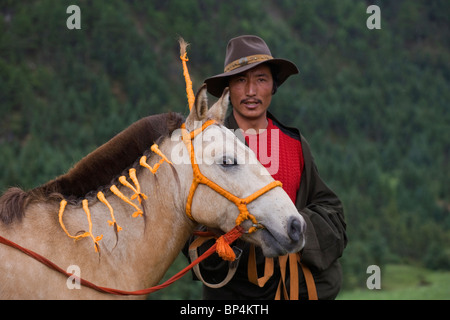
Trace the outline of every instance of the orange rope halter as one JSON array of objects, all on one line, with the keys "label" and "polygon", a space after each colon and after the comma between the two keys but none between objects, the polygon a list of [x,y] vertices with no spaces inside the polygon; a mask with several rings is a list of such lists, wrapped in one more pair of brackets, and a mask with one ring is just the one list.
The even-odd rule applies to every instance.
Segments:
[{"label": "orange rope halter", "polygon": [[[216,122],[213,120],[208,120],[200,127],[191,132],[186,131],[185,123],[182,126],[182,138],[189,152],[193,173],[193,181],[189,193],[186,205],[186,215],[193,221],[195,221],[191,212],[191,208],[194,194],[199,184],[204,184],[235,204],[240,213],[236,220],[236,227],[246,220],[251,220],[253,225],[246,233],[251,233],[262,227],[253,215],[248,212],[247,204],[251,202],[268,191],[278,186],[281,187],[282,185],[280,181],[274,181],[246,198],[240,198],[232,194],[204,176],[201,172],[195,159],[195,155],[193,145],[193,139],[210,125]],[[180,58],[182,62],[183,70],[186,86],[186,90],[190,111],[195,101],[195,96],[193,92],[192,85],[187,66],[188,59],[186,49],[188,45],[181,36],[179,40],[180,48]],[[217,245],[216,252],[225,260],[235,261],[235,254],[222,235],[216,242]]]},{"label": "orange rope halter", "polygon": [[[190,158],[193,171],[193,181],[188,196],[186,207],[186,213],[191,220],[195,221],[192,215],[191,210],[192,203],[195,192],[199,184],[204,184],[236,205],[240,213],[236,220],[236,226],[240,226],[241,223],[246,220],[251,220],[253,225],[246,233],[252,233],[263,227],[259,224],[254,216],[248,212],[247,204],[248,204],[267,192],[276,187],[281,187],[282,183],[279,181],[273,181],[256,192],[245,198],[240,198],[232,194],[215,183],[203,175],[200,170],[195,158],[195,154],[193,144],[193,139],[201,132],[211,125],[217,123],[213,120],[208,120],[200,127],[191,132],[186,131],[185,123],[182,126],[182,139],[186,146],[190,154]],[[235,253],[224,239],[222,236],[217,239],[217,252],[222,259],[233,261],[235,260]]]}]

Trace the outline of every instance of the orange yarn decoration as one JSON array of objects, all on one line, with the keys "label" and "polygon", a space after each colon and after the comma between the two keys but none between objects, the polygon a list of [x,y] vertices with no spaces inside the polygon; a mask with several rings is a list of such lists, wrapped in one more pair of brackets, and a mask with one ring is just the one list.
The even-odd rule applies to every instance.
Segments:
[{"label": "orange yarn decoration", "polygon": [[187,57],[187,52],[186,50],[189,44],[182,38],[180,36],[179,40],[180,48],[180,58],[182,62],[183,70],[183,74],[185,79],[186,87],[187,99],[188,97],[189,110],[191,110],[195,100],[195,96],[192,87],[192,81],[191,81],[187,66],[187,61],[190,61]]},{"label": "orange yarn decoration", "polygon": [[83,234],[75,236],[72,236],[68,231],[65,226],[63,222],[63,216],[67,203],[67,201],[66,200],[62,200],[60,203],[59,217],[59,221],[60,225],[67,236],[75,240],[76,241],[81,239],[82,238],[90,236],[88,232],[84,232]]},{"label": "orange yarn decoration", "polygon": [[143,211],[135,204],[129,199],[114,185],[113,184],[110,188],[111,191],[122,200],[128,204],[134,207],[137,211],[132,214],[132,217],[136,217],[141,216],[143,215]]},{"label": "orange yarn decoration", "polygon": [[94,247],[96,252],[98,252],[100,248],[98,243],[103,237],[103,235],[102,235],[95,237],[93,236],[92,231],[92,224],[90,211],[88,207],[88,200],[86,199],[85,198],[82,202],[83,208],[87,216],[87,217],[89,228],[88,237],[89,235],[92,239],[94,243]]},{"label": "orange yarn decoration", "polygon": [[229,261],[233,261],[237,258],[233,250],[227,242],[224,237],[224,235],[221,235],[216,241],[216,251],[220,257],[224,260]]},{"label": "orange yarn decoration", "polygon": [[92,225],[91,216],[90,212],[88,208],[88,200],[84,199],[82,202],[83,206],[83,208],[87,216],[89,231],[84,233],[80,235],[74,236],[70,235],[63,222],[62,218],[67,204],[67,200],[62,200],[60,203],[59,217],[59,221],[60,225],[67,236],[75,240],[76,241],[86,237],[91,237],[94,243],[95,251],[98,252],[99,250],[99,246],[98,242],[102,239],[103,235],[97,236],[99,237],[94,237],[92,233]]},{"label": "orange yarn decoration", "polygon": [[156,174],[157,171],[162,163],[165,161],[170,164],[172,164],[164,154],[160,151],[158,146],[157,144],[153,144],[151,148],[151,152],[152,151],[161,157],[162,159],[152,167],[147,163],[147,158],[146,156],[142,156],[140,159],[140,165],[143,167],[147,168],[152,174]]},{"label": "orange yarn decoration", "polygon": [[129,175],[134,184],[135,184],[136,188],[134,187],[127,181],[125,176],[123,176],[119,177],[119,182],[120,182],[125,186],[129,188],[133,191],[136,193],[131,197],[131,200],[138,199],[139,204],[141,204],[143,198],[145,201],[148,197],[145,194],[141,193],[140,186],[140,185],[136,176],[136,169],[132,168],[129,171]]},{"label": "orange yarn decoration", "polygon": [[[137,211],[132,214],[132,217],[142,216],[143,212],[132,200],[137,199],[140,205],[142,204],[142,200],[148,199],[147,195],[141,192],[141,188],[137,177],[135,168],[131,168],[129,171],[129,176],[135,186],[128,182],[126,177],[124,176],[119,177],[119,182],[130,189],[134,192],[130,199],[125,196],[117,187],[116,185],[112,185],[110,189],[115,195],[128,204],[134,207]],[[88,200],[84,199],[82,202],[84,210],[87,216],[89,227],[89,232],[85,232],[82,234],[74,236],[69,233],[63,222],[63,215],[68,202],[65,200],[60,201],[59,218],[59,222],[65,234],[76,241],[86,237],[90,237],[93,239],[95,246],[95,251],[98,252],[99,248],[98,242],[102,239],[103,235],[96,237],[92,236],[92,228],[91,215],[88,206]],[[151,150],[162,158],[161,160],[152,167],[147,164],[145,155],[140,160],[140,165],[149,169],[154,175],[160,166],[164,161],[170,164],[172,164],[164,154],[159,150],[158,145],[155,144],[151,146]],[[107,200],[103,192],[98,192],[97,195],[98,200],[108,207],[111,216],[111,220],[108,220],[108,224],[114,227],[116,233],[124,229],[118,225],[115,219],[114,211],[111,205]]]},{"label": "orange yarn decoration", "polygon": [[122,230],[122,226],[121,228],[117,223],[115,219],[114,212],[112,207],[106,199],[106,198],[103,193],[104,192],[100,192],[97,194],[97,198],[103,203],[107,206],[110,211],[112,221],[108,219],[108,223],[110,226],[114,226],[117,231],[117,232]]}]

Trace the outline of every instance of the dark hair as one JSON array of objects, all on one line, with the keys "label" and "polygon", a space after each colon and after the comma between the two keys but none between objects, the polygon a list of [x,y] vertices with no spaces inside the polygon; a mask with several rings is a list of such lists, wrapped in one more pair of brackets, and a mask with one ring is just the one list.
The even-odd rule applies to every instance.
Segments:
[{"label": "dark hair", "polygon": [[277,92],[279,80],[279,70],[278,66],[268,63],[268,65],[270,68],[272,75],[273,80],[273,84],[272,95],[273,95]]}]

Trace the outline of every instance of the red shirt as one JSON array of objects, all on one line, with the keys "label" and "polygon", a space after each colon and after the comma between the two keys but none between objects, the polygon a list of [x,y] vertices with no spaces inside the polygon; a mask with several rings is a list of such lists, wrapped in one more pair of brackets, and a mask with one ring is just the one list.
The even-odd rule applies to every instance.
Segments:
[{"label": "red shirt", "polygon": [[257,158],[269,172],[275,180],[281,181],[284,189],[294,203],[296,202],[296,198],[304,165],[303,155],[300,141],[284,133],[268,118],[268,126],[266,130],[258,134],[249,134],[249,132],[244,132],[245,139],[250,148],[256,153]]}]

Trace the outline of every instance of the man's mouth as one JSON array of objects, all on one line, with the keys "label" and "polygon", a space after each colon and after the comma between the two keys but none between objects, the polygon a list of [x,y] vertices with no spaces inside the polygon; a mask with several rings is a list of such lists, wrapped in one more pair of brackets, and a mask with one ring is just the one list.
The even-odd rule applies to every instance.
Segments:
[{"label": "man's mouth", "polygon": [[258,99],[245,99],[241,101],[241,104],[243,104],[248,108],[253,109],[257,107],[258,105],[262,103],[262,101]]}]

